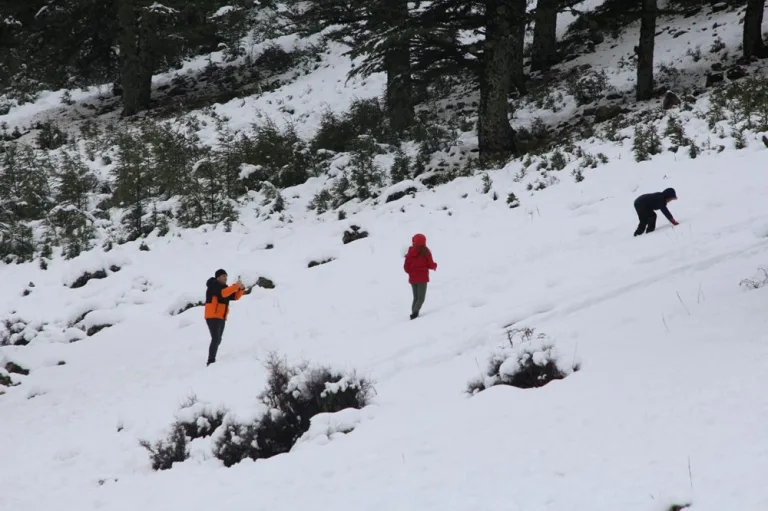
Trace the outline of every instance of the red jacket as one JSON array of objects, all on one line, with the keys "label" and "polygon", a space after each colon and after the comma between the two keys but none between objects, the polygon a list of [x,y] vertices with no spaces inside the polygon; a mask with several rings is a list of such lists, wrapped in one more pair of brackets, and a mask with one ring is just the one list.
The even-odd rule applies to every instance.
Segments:
[{"label": "red jacket", "polygon": [[[429,270],[437,270],[437,265],[433,260],[431,252],[424,246],[411,246],[405,258],[404,267],[405,272],[409,274],[409,283],[414,284],[429,283]],[[427,252],[423,255],[420,254],[423,248]]]}]

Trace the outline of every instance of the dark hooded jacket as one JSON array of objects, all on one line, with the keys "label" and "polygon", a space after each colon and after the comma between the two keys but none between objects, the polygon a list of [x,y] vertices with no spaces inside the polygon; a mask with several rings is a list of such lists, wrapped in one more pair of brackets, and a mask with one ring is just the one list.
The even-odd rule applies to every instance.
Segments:
[{"label": "dark hooded jacket", "polygon": [[244,290],[239,289],[237,284],[226,286],[221,284],[216,278],[212,277],[207,280],[207,284],[205,308],[205,319],[217,319],[226,320],[229,312],[229,302],[232,300],[238,300],[244,295]]},{"label": "dark hooded jacket", "polygon": [[667,199],[675,199],[677,198],[675,190],[672,188],[668,188],[661,192],[646,194],[640,196],[634,201],[635,208],[640,216],[644,216],[652,211],[659,210],[671,222],[675,222],[673,217],[667,208]]}]

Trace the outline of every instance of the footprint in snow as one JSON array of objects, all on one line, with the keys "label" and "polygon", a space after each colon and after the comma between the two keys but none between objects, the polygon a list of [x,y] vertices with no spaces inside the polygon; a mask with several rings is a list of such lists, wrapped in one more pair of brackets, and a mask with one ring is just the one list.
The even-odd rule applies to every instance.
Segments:
[{"label": "footprint in snow", "polygon": [[487,300],[483,298],[476,298],[471,300],[470,299],[469,306],[473,308],[479,308],[484,306],[487,305]]},{"label": "footprint in snow", "polygon": [[578,234],[582,236],[586,236],[594,233],[598,231],[596,226],[588,226],[586,227],[581,228],[578,230]]}]

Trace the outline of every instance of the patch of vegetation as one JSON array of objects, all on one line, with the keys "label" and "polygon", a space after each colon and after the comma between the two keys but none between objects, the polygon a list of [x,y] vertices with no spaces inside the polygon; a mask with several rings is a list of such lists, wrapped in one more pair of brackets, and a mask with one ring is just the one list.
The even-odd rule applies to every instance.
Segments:
[{"label": "patch of vegetation", "polygon": [[106,271],[102,269],[92,272],[85,272],[73,282],[68,286],[72,289],[76,289],[84,287],[89,281],[96,279],[102,279],[107,278],[108,275]]},{"label": "patch of vegetation", "polygon": [[490,358],[485,374],[481,377],[471,381],[468,385],[467,392],[472,395],[496,385],[507,385],[525,389],[541,387],[555,380],[563,379],[572,373],[580,369],[580,365],[575,362],[571,364],[564,363],[552,340],[544,334],[535,334],[534,328],[507,329],[508,345],[503,347]]},{"label": "patch of vegetation", "polygon": [[326,264],[336,259],[334,258],[326,258],[328,259],[324,259],[317,261],[313,260],[308,263],[308,268],[312,268],[321,265]]},{"label": "patch of vegetation", "polygon": [[376,98],[365,100],[354,100],[350,106],[349,111],[341,115],[336,114],[329,110],[324,113],[318,130],[310,145],[314,152],[322,150],[338,153],[355,151],[358,147],[358,141],[361,136],[371,138],[380,143],[392,143],[396,142],[396,135],[390,130],[388,117],[384,108]]},{"label": "patch of vegetation", "polygon": [[747,289],[759,289],[768,285],[768,273],[765,269],[759,268],[760,273],[756,277],[744,279],[738,284]]},{"label": "patch of vegetation", "polygon": [[591,104],[601,99],[608,86],[608,79],[605,71],[601,70],[597,71],[591,69],[582,74],[574,74],[569,77],[566,83],[568,93],[572,95],[576,100],[578,105],[586,105]]},{"label": "patch of vegetation", "polygon": [[729,82],[714,89],[711,94],[709,107],[706,116],[711,130],[720,121],[727,120],[736,125],[742,125],[747,129],[755,131],[764,131],[768,129],[768,77],[761,75],[747,77],[741,80]]},{"label": "patch of vegetation", "polygon": [[343,234],[342,240],[343,244],[348,244],[354,241],[365,238],[369,236],[369,232],[362,230],[358,225],[351,225],[349,230],[346,230]]},{"label": "patch of vegetation", "polygon": [[8,362],[5,366],[5,370],[9,373],[14,374],[29,375],[30,371],[13,362]]},{"label": "patch of vegetation", "polygon": [[267,362],[268,378],[267,387],[259,399],[269,410],[254,422],[240,423],[234,420],[227,421],[222,435],[218,437],[214,445],[213,454],[228,467],[246,459],[263,459],[289,451],[304,432],[309,430],[311,418],[320,413],[333,413],[349,408],[362,408],[367,405],[373,390],[371,382],[352,375],[345,375],[326,367],[313,367],[306,364],[291,366],[273,356]]},{"label": "patch of vegetation", "polygon": [[660,153],[662,149],[662,145],[655,126],[652,124],[641,125],[637,124],[634,131],[633,148],[635,160],[638,162],[649,160],[652,156]]}]

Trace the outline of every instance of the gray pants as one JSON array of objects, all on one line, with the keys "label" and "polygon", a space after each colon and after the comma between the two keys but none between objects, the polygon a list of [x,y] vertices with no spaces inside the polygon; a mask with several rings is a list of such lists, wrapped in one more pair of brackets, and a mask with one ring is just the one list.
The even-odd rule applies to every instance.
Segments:
[{"label": "gray pants", "polygon": [[419,284],[411,284],[413,293],[412,314],[415,316],[419,314],[420,310],[424,303],[426,295],[427,289],[427,283],[421,283]]}]

